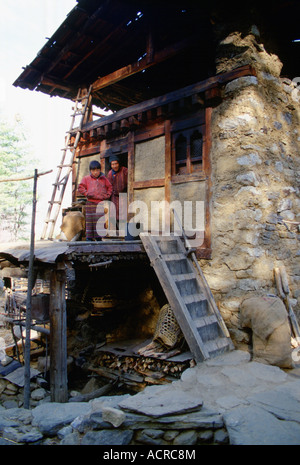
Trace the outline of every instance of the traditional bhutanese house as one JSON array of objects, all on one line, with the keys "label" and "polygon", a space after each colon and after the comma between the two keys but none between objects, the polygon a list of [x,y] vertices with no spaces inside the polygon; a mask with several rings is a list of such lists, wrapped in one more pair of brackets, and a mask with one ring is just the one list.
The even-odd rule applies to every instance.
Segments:
[{"label": "traditional bhutanese house", "polygon": [[[194,357],[199,360],[229,348],[229,333],[236,347],[248,347],[250,334],[241,327],[239,309],[245,296],[278,294],[273,268],[285,267],[289,283],[289,299],[296,313],[299,308],[299,142],[299,53],[298,32],[299,5],[298,1],[248,2],[237,7],[229,2],[102,0],[77,0],[77,4],[30,65],[26,66],[13,85],[75,101],[75,112],[80,109],[80,123],[73,121],[66,139],[65,157],[60,165],[58,181],[64,190],[65,168],[72,178],[72,202],[69,211],[85,210],[77,189],[78,183],[88,172],[89,161],[99,159],[104,173],[109,171],[109,154],[117,154],[128,170],[127,202],[130,209],[125,225],[135,217],[142,233],[131,242],[108,236],[101,243],[69,242],[63,255],[76,272],[81,286],[81,297],[87,290],[89,280],[95,288],[97,281],[91,270],[105,270],[107,287],[94,289],[90,296],[104,295],[112,281],[125,292],[129,279],[126,275],[133,257],[140,281],[136,288],[145,293],[145,283],[141,277],[151,262],[163,292],[173,310]],[[151,204],[158,210],[162,201],[184,207],[180,219],[187,233],[193,232],[198,240],[186,253],[176,236],[172,244],[161,229],[164,222],[151,224]],[[129,317],[131,330],[135,325],[140,333],[154,333],[155,325],[149,316],[154,285],[141,324],[137,315]],[[43,240],[52,239],[54,221],[51,216],[57,201],[52,197]],[[205,299],[201,300],[190,282],[194,268]],[[122,261],[123,271],[115,282],[116,271],[111,265]],[[135,208],[142,203],[147,206],[147,214],[137,216]],[[170,230],[174,233],[174,215],[170,212]],[[202,353],[198,353],[198,333],[203,343]],[[111,328],[112,341],[118,332]],[[139,281],[132,270],[131,280]],[[204,313],[211,306],[215,313]],[[102,110],[110,110],[109,114],[101,115]]]}]

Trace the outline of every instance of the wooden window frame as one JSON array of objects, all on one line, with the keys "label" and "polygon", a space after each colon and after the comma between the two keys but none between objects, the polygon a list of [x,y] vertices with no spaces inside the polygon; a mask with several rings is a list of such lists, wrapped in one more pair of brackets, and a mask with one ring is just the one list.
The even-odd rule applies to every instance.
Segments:
[{"label": "wooden window frame", "polygon": [[[212,189],[211,170],[210,152],[211,148],[211,123],[212,107],[207,107],[196,114],[191,118],[175,122],[170,122],[168,129],[166,127],[166,136],[168,133],[168,143],[166,143],[166,151],[167,159],[169,159],[169,170],[170,174],[168,192],[170,189],[170,184],[191,182],[194,181],[201,181],[205,182],[205,236],[203,244],[196,250],[196,255],[198,259],[211,259],[212,254],[211,233],[211,193]],[[180,175],[174,174],[175,167],[174,150],[174,134],[182,132],[188,129],[193,130],[201,126],[201,131],[203,139],[202,152],[202,170],[190,174]]]},{"label": "wooden window frame", "polygon": [[[172,133],[172,176],[179,176],[194,175],[194,176],[203,172],[203,146],[205,138],[205,128],[203,125],[199,125],[180,131]],[[201,136],[201,142],[202,148],[201,153],[201,157],[192,157],[192,143],[195,138],[193,136],[198,132]],[[186,156],[179,160],[178,157],[177,144],[180,138],[186,141],[186,147],[182,150],[184,150]],[[196,162],[201,160],[199,169],[195,166],[198,166]]]},{"label": "wooden window frame", "polygon": [[[205,180],[207,177],[206,169],[208,164],[206,158],[207,150],[206,143],[207,139],[206,134],[207,129],[206,118],[206,110],[202,109],[192,117],[184,120],[173,121],[170,128],[171,134],[171,183],[178,183],[196,180]],[[190,140],[195,131],[199,131],[202,136],[202,152],[201,169],[192,170],[192,166],[190,152],[190,142],[187,143],[186,172],[183,170],[179,174],[176,169],[176,139],[181,134]]]}]

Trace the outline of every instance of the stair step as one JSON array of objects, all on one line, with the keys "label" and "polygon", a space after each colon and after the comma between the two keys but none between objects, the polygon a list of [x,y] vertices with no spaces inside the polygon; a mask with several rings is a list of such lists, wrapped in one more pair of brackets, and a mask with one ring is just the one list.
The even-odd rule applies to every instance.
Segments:
[{"label": "stair step", "polygon": [[58,187],[59,186],[67,185],[66,184],[66,180],[63,180],[56,182],[51,185]]},{"label": "stair step", "polygon": [[193,320],[199,318],[207,316],[209,308],[207,299],[203,298],[204,299],[197,302],[194,302],[186,304],[186,308],[187,308],[189,313]]},{"label": "stair step", "polygon": [[180,253],[180,249],[179,249],[177,240],[173,238],[169,238],[161,236],[157,241],[157,245],[163,255],[164,260],[165,259],[165,255],[174,254]]},{"label": "stair step", "polygon": [[214,340],[208,341],[205,343],[205,347],[207,351],[208,351],[210,355],[215,355],[223,353],[226,349],[230,350],[230,343],[227,337],[220,337],[219,338]]},{"label": "stair step", "polygon": [[175,282],[183,282],[181,281],[196,279],[194,273],[181,273],[183,274],[179,274],[173,275],[173,278]]},{"label": "stair step", "polygon": [[174,275],[177,276],[177,282],[175,279],[175,283],[177,288],[180,293],[181,297],[184,298],[185,296],[194,295],[198,293],[200,293],[200,288],[196,278],[194,274],[192,273],[187,274]]},{"label": "stair step", "polygon": [[199,317],[194,319],[197,329],[201,328],[205,326],[208,326],[213,324],[218,323],[217,317],[213,314],[211,315],[210,315]]},{"label": "stair step", "polygon": [[82,133],[82,130],[78,128],[74,128],[65,132],[67,133],[65,134],[74,134],[79,132]]},{"label": "stair step", "polygon": [[187,295],[182,297],[184,302],[186,305],[194,303],[201,303],[207,300],[205,298],[202,294],[198,293],[197,294],[193,294]]},{"label": "stair step", "polygon": [[85,100],[89,97],[89,94],[86,94],[82,97],[77,97],[71,100],[75,102],[77,101],[78,102]]},{"label": "stair step", "polygon": [[79,110],[74,112],[74,113],[70,115],[70,117],[74,117],[79,115],[83,115],[83,113],[81,109],[79,109]]},{"label": "stair step", "polygon": [[168,261],[185,260],[186,258],[186,256],[182,253],[175,253],[171,254],[165,254],[163,255],[163,259],[168,262]]},{"label": "stair step", "polygon": [[218,322],[217,317],[213,314],[209,315],[208,315],[196,318],[194,320],[195,325],[201,338],[204,343],[211,341],[215,341],[219,339],[222,335]]}]

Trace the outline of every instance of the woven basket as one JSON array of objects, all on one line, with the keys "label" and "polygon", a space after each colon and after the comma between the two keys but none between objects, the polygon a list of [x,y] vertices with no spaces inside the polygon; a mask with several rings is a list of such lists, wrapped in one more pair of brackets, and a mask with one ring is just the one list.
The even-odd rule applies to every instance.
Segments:
[{"label": "woven basket", "polygon": [[166,304],[161,308],[155,331],[154,335],[153,340],[162,344],[167,348],[173,348],[180,343],[183,337],[180,327],[174,315],[170,305]]},{"label": "woven basket", "polygon": [[115,299],[109,296],[104,296],[100,297],[93,297],[92,299],[92,303],[94,308],[111,308],[115,307],[116,303]]}]

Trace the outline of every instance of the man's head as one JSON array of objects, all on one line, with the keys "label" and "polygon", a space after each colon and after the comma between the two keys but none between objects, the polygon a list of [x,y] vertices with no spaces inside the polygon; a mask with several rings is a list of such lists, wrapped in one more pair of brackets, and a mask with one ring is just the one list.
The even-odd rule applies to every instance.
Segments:
[{"label": "man's head", "polygon": [[120,166],[119,162],[117,161],[112,161],[111,164],[111,168],[115,171],[117,172],[119,170]]},{"label": "man's head", "polygon": [[101,172],[101,168],[100,163],[96,160],[94,160],[90,162],[89,168],[92,175],[92,176],[96,178],[100,176]]},{"label": "man's head", "polygon": [[109,160],[110,162],[111,168],[115,171],[117,172],[118,171],[120,167],[119,158],[116,156],[111,156]]}]

